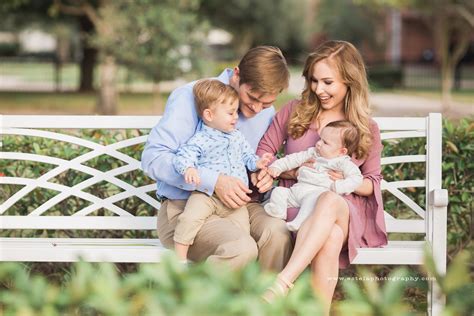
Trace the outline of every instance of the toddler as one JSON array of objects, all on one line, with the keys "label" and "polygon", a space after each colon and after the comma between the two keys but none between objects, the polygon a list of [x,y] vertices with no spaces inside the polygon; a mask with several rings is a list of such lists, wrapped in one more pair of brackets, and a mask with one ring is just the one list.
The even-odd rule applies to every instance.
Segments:
[{"label": "toddler", "polygon": [[[237,92],[230,86],[217,80],[203,79],[194,85],[193,91],[198,114],[203,121],[202,128],[185,144],[180,146],[173,161],[173,165],[177,172],[183,175],[187,183],[194,184],[198,188],[200,184],[199,168],[203,167],[220,173],[239,178],[242,182],[248,186],[248,177],[247,170],[255,171],[266,167],[272,158],[272,154],[266,154],[260,159],[254,152],[242,133],[236,129],[239,101]],[[179,258],[186,263],[189,247],[193,242],[198,232],[207,218],[213,214],[228,218],[239,227],[248,232],[250,230],[248,210],[245,206],[237,209],[231,209],[227,207],[214,195],[210,196],[195,190],[188,199],[183,213],[179,215],[174,237],[175,250]]]},{"label": "toddler", "polygon": [[[297,231],[306,218],[310,215],[320,194],[326,191],[330,190],[339,194],[349,194],[362,184],[363,178],[359,169],[351,160],[350,156],[358,146],[359,136],[357,128],[348,121],[334,121],[324,127],[320,135],[320,139],[315,146],[304,151],[288,155],[282,159],[278,159],[269,166],[268,171],[273,177],[278,177],[282,172],[301,167],[298,171],[297,183],[289,188],[277,187],[272,191],[270,201],[263,206],[268,214],[277,218],[286,219],[287,207],[301,207],[295,219],[287,223],[289,231]],[[328,174],[329,170],[341,171],[345,179],[332,181]],[[302,165],[310,159],[316,160],[311,167]]]}]

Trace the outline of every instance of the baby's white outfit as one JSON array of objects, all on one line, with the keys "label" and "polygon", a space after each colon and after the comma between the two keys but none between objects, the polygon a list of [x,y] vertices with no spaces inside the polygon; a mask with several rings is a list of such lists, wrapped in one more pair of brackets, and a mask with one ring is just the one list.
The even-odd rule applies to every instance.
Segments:
[{"label": "baby's white outfit", "polygon": [[[287,211],[287,207],[301,207],[298,213],[293,221],[287,223],[287,226],[290,231],[297,231],[306,218],[310,215],[319,196],[324,192],[331,190],[339,194],[350,194],[362,183],[363,177],[358,167],[352,162],[350,157],[346,155],[330,159],[323,158],[318,155],[315,147],[308,148],[308,150],[288,155],[272,163],[270,167],[276,169],[281,172],[287,171],[299,167],[308,160],[312,158],[315,159],[314,168],[304,166],[299,169],[299,173],[297,179],[297,183],[289,188],[281,187],[277,187],[272,191],[270,201],[264,205],[265,211],[270,215],[277,218],[286,219]],[[342,171],[345,179],[334,181],[329,179],[328,170]]]}]

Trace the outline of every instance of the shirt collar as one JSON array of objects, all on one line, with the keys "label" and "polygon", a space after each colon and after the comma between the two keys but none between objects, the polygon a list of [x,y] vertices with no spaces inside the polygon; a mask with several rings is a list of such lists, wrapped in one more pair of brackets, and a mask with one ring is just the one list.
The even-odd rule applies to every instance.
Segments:
[{"label": "shirt collar", "polygon": [[211,136],[219,137],[223,137],[228,138],[237,131],[235,131],[235,130],[229,133],[223,132],[221,131],[208,126],[203,123],[201,129],[202,131]]}]

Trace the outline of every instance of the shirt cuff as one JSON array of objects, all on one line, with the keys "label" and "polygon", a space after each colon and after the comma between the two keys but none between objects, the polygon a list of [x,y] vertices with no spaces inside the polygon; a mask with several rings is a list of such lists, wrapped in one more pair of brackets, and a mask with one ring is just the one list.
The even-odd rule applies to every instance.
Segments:
[{"label": "shirt cuff", "polygon": [[215,186],[219,175],[219,173],[208,169],[202,168],[204,169],[198,169],[199,174],[200,178],[200,184],[196,189],[199,191],[211,196],[213,195]]}]

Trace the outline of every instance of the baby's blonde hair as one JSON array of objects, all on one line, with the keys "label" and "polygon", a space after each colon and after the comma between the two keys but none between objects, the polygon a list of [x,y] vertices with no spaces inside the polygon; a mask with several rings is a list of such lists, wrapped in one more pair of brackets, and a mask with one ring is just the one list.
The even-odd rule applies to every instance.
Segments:
[{"label": "baby's blonde hair", "polygon": [[200,117],[202,117],[203,111],[209,108],[212,108],[215,103],[219,101],[224,102],[233,102],[238,99],[238,95],[235,89],[230,86],[219,81],[214,79],[202,79],[197,82],[193,87],[193,91],[197,112]]}]

